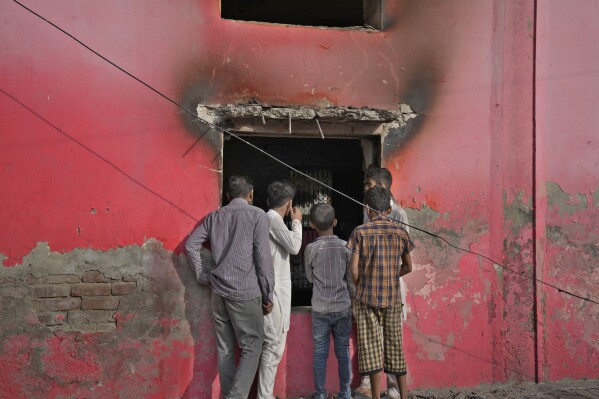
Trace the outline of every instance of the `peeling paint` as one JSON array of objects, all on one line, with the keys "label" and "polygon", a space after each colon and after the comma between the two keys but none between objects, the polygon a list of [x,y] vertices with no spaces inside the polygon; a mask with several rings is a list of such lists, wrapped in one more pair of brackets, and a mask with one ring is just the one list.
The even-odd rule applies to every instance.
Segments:
[{"label": "peeling paint", "polygon": [[529,198],[528,202],[524,204],[523,199],[524,193],[522,192],[517,193],[511,205],[507,203],[507,194],[504,190],[503,195],[504,219],[511,222],[512,234],[516,236],[519,234],[521,229],[526,226],[530,226],[533,220],[532,199]]},{"label": "peeling paint", "polygon": [[[411,224],[427,230],[442,237],[454,245],[466,249],[470,247],[471,243],[477,239],[477,237],[485,234],[487,228],[485,222],[476,218],[472,217],[463,224],[456,223],[456,219],[463,221],[459,212],[467,212],[467,208],[459,211],[449,211],[442,214],[427,206],[423,205],[421,209],[417,210],[409,208],[406,209]],[[411,230],[411,236],[420,242],[419,249],[419,260],[424,263],[431,263],[436,268],[442,269],[447,268],[455,268],[465,253],[456,249],[439,239],[416,229]],[[454,213],[458,213],[457,219]]]},{"label": "peeling paint", "polygon": [[[599,191],[597,187],[596,92],[597,57],[579,39],[597,36],[598,10],[591,6],[572,7],[565,2],[384,2],[385,30],[376,34],[233,22],[219,19],[218,2],[124,2],[117,8],[100,5],[59,10],[50,2],[37,2],[34,9],[61,26],[72,27],[127,66],[190,110],[209,104],[260,106],[256,123],[269,111],[268,127],[294,115],[318,133],[313,118],[322,118],[343,126],[378,124],[386,109],[401,113],[382,130],[383,163],[393,171],[395,196],[407,205],[412,224],[439,233],[455,244],[484,253],[516,269],[585,295],[596,295],[599,278],[597,264]],[[198,219],[221,204],[222,134],[161,99],[105,64],[97,63],[54,33],[10,2],[2,3],[0,70],[6,72],[0,97],[0,133],[3,233],[0,243],[1,270],[0,384],[10,399],[36,397],[217,398],[219,391],[207,289],[197,286],[177,249]],[[493,265],[413,231],[415,267],[407,278],[409,318],[405,324],[405,345],[411,386],[465,385],[534,379],[535,360],[540,379],[597,377],[597,313],[593,307]],[[105,313],[107,322],[69,325],[68,312],[41,312],[38,304],[65,297],[39,298],[34,295],[66,295],[45,285],[67,285],[91,269],[101,272],[109,284],[135,282],[135,289]],[[309,313],[293,315],[288,350],[276,392],[307,392],[311,381]],[[75,21],[95,20],[112,35],[97,35],[97,26]],[[535,326],[532,311],[536,294],[539,319]],[[40,283],[48,276],[59,276],[59,282]],[[76,374],[83,361],[89,375]],[[67,376],[59,368],[61,363],[74,373]],[[531,28],[536,33],[535,48],[529,38]],[[93,103],[81,101],[94,92]],[[147,242],[146,237],[156,237],[160,244]],[[534,328],[540,332],[535,349]],[[154,23],[158,15],[166,25]]]},{"label": "peeling paint", "polygon": [[571,195],[563,191],[558,183],[552,182],[547,182],[546,186],[547,194],[547,199],[548,205],[557,207],[561,213],[566,213],[569,215],[573,215],[574,213],[587,208],[588,204],[587,198],[585,194],[579,193],[575,195]]},{"label": "peeling paint", "polygon": [[[196,361],[208,363],[198,363],[199,369],[207,373],[213,366],[214,359],[213,352],[201,353],[214,345],[211,331],[194,336],[190,333],[197,328],[199,319],[206,320],[209,297],[206,292],[192,300],[186,293],[186,286],[201,292],[184,259],[167,251],[155,240],[147,240],[143,246],[131,246],[105,251],[79,249],[63,254],[52,252],[46,243],[39,243],[32,252],[24,257],[22,264],[9,268],[0,268],[0,290],[15,287],[24,288],[10,296],[2,295],[0,310],[3,327],[0,331],[0,343],[1,385],[18,387],[13,397],[36,397],[41,394],[45,397],[71,396],[86,397],[92,387],[96,398],[113,398],[116,391],[122,397],[180,397],[192,380],[194,345],[204,349],[196,351]],[[40,308],[52,288],[67,301],[69,293],[57,289],[65,286],[106,287],[131,284],[134,280],[138,286],[131,293],[117,292],[120,301],[115,316],[118,325],[116,329],[98,329],[110,323],[97,324],[96,318],[82,324],[68,324],[72,312],[86,313],[86,309],[55,311],[68,315],[64,323],[52,323],[41,317]],[[99,311],[89,309],[89,314],[95,317]],[[205,387],[210,393],[211,387],[200,381]],[[36,295],[37,288],[46,288]],[[136,371],[125,373],[124,368]]]}]

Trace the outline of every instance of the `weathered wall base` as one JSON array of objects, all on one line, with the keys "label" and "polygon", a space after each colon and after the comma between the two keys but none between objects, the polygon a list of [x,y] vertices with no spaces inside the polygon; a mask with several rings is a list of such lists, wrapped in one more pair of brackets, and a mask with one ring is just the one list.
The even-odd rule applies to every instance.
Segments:
[{"label": "weathered wall base", "polygon": [[188,304],[195,304],[195,316],[188,319],[190,309],[186,305],[184,283],[190,276],[185,265],[180,265],[179,258],[164,250],[158,242],[150,240],[142,246],[131,246],[108,251],[77,249],[69,253],[61,254],[51,252],[45,243],[41,243],[16,266],[0,268],[0,291],[2,295],[0,314],[3,324],[0,334],[0,398],[90,397],[99,398],[177,398],[182,396],[192,378],[192,364],[197,361],[194,357],[211,356],[210,348],[194,353],[194,331],[206,301],[206,295],[198,295]]},{"label": "weathered wall base", "polygon": [[[3,322],[0,338],[0,399],[22,399],[71,397],[116,398],[218,398],[220,393],[214,334],[210,309],[210,290],[197,284],[184,256],[168,251],[157,240],[150,240],[141,246],[130,246],[108,251],[79,249],[63,254],[51,252],[46,243],[41,243],[23,259],[23,263],[10,268],[0,268],[0,318]],[[275,392],[280,397],[297,397],[312,392],[311,319],[309,309],[299,309],[292,317],[288,348],[279,368]],[[331,393],[339,389],[335,357],[329,357],[327,385]],[[357,371],[357,356],[354,333],[350,350]],[[209,252],[203,251],[204,262],[213,262]],[[354,372],[354,385],[359,382],[359,375]]]}]

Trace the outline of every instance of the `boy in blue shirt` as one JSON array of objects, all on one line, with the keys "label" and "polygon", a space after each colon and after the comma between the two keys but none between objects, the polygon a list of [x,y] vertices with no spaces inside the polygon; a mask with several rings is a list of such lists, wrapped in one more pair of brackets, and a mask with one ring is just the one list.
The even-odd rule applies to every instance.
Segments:
[{"label": "boy in blue shirt", "polygon": [[310,211],[310,226],[318,232],[318,238],[305,248],[304,259],[307,279],[313,283],[312,306],[312,326],[314,355],[313,364],[313,369],[315,388],[314,399],[326,399],[326,363],[328,356],[330,337],[332,333],[334,344],[335,353],[338,363],[338,371],[340,386],[339,399],[351,399],[350,385],[351,377],[351,368],[349,348],[352,314],[352,299],[354,290],[349,263],[351,256],[351,251],[346,248],[346,242],[333,234],[333,228],[336,224],[334,208],[328,204],[315,204]]}]

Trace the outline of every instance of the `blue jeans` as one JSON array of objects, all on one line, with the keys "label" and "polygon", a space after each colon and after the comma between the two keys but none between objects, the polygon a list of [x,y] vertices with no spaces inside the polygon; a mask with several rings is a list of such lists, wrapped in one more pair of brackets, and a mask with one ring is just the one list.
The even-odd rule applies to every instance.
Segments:
[{"label": "blue jeans", "polygon": [[340,384],[339,399],[351,399],[350,383],[351,379],[351,367],[349,351],[349,342],[351,331],[351,308],[345,311],[333,313],[326,313],[312,312],[313,352],[314,350],[313,369],[315,388],[314,399],[326,399],[327,395],[325,387],[326,383],[326,365],[329,349],[331,332],[333,336],[335,354],[338,362],[338,372]]}]

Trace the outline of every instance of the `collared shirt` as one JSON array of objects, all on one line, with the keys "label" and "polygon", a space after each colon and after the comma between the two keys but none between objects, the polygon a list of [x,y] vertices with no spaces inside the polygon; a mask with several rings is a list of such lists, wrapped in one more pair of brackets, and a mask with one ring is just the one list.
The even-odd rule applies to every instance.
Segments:
[{"label": "collared shirt", "polygon": [[[391,198],[390,203],[391,211],[387,217],[390,221],[397,222],[410,234],[409,220],[406,211],[396,202],[394,198]],[[407,292],[407,286],[403,278],[404,277],[400,277],[401,295],[401,299],[402,303],[406,303]],[[366,207],[364,210],[364,216],[363,223],[367,223],[370,221]],[[402,310],[402,314],[403,320],[407,320],[407,307],[403,305]]]},{"label": "collared shirt", "polygon": [[324,313],[330,313],[343,311],[351,308],[351,298],[354,294],[354,290],[349,263],[351,256],[351,252],[346,246],[347,242],[334,235],[318,237],[314,242],[306,246],[304,253],[304,260],[307,280],[313,283],[312,306],[313,311]]},{"label": "collared shirt", "polygon": [[[392,198],[390,201],[391,211],[388,216],[387,216],[389,220],[397,222],[410,233],[409,222],[407,212]],[[370,220],[366,208],[364,208],[363,215],[363,223],[368,223]]]},{"label": "collared shirt", "polygon": [[358,272],[359,278],[356,290],[356,299],[370,306],[384,308],[401,303],[400,294],[400,274],[401,256],[412,251],[414,245],[405,229],[398,224],[390,221],[384,215],[378,215],[370,222],[357,227],[353,231],[347,246],[351,250],[359,255],[359,261]]},{"label": "collared shirt", "polygon": [[[244,199],[236,198],[227,205],[209,214],[198,228],[193,231],[186,243],[186,250],[197,279],[200,283],[207,283],[208,277],[214,293],[226,298],[239,301],[245,301],[262,296],[263,303],[271,299],[274,287],[273,267],[268,235],[269,225],[264,211],[251,205]],[[203,270],[200,250],[204,241],[210,241],[215,263],[213,270]]]},{"label": "collared shirt", "polygon": [[291,306],[291,293],[292,289],[290,265],[290,254],[294,255],[298,254],[301,248],[302,240],[302,226],[299,220],[292,220],[291,231],[287,228],[282,217],[275,211],[271,209],[266,214],[270,224],[269,234],[270,238],[270,249],[273,261],[274,269],[275,288],[274,293],[274,300],[279,302],[283,320],[283,332],[289,331]]}]

